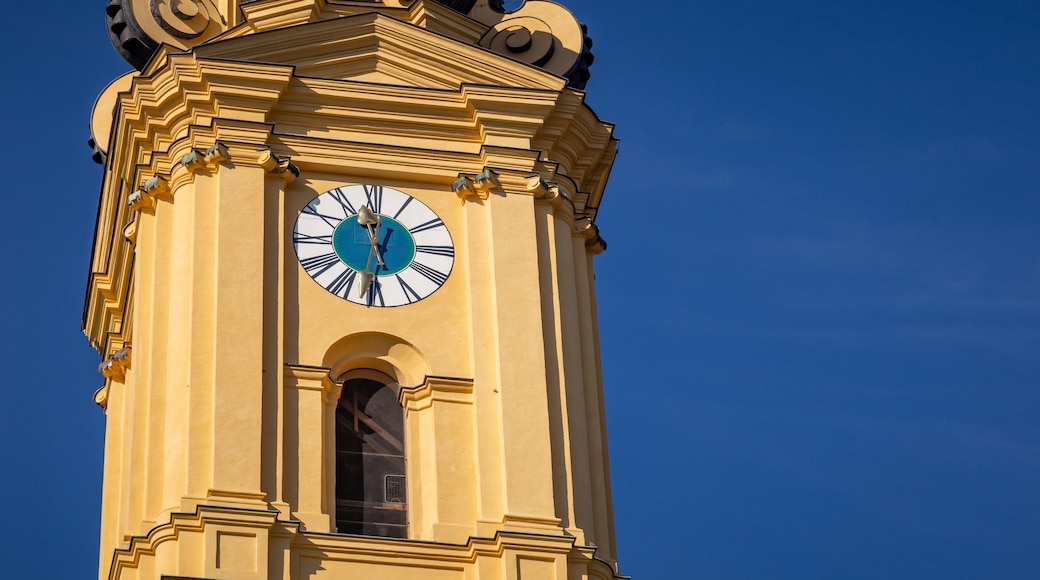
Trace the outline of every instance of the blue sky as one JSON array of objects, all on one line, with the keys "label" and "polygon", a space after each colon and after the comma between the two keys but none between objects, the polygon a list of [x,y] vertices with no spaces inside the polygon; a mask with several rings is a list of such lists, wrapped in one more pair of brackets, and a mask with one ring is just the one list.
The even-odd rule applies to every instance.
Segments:
[{"label": "blue sky", "polygon": [[[1040,65],[1040,3],[1023,1],[729,2],[657,3],[566,0],[596,40],[588,100],[602,118],[616,123],[622,146],[598,221],[611,248],[596,263],[621,570],[638,578],[1034,579],[1040,577]],[[0,533],[10,577],[30,577],[23,567],[60,533],[69,555],[53,563],[53,577],[88,578],[95,569],[104,419],[90,397],[101,383],[96,356],[78,330],[101,173],[84,145],[93,98],[126,68],[105,37],[102,0],[50,9],[36,26],[11,26],[3,38],[9,80],[0,94],[6,118],[8,211],[1,217],[8,283],[0,286],[7,403],[0,452],[9,523]]]}]

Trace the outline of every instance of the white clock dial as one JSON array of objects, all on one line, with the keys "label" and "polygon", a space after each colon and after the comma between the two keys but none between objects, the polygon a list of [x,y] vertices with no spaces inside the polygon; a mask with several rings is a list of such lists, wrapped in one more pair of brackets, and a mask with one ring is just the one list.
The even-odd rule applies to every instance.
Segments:
[{"label": "white clock dial", "polygon": [[426,298],[446,282],[452,270],[455,252],[451,237],[442,220],[427,206],[417,199],[398,190],[377,185],[355,185],[332,189],[314,198],[302,211],[295,224],[293,240],[297,257],[305,272],[329,292],[348,301],[366,306],[391,307],[409,304]]}]

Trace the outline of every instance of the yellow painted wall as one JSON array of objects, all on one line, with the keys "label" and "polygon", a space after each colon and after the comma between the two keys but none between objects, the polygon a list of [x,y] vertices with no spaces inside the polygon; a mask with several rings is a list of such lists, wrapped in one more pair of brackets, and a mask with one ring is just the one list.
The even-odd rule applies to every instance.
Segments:
[{"label": "yellow painted wall", "polygon": [[[129,579],[186,576],[229,579],[294,578],[614,578],[616,560],[591,258],[605,247],[593,222],[615,152],[611,125],[601,122],[561,78],[383,14],[368,13],[305,24],[159,54],[119,97],[103,189],[84,329],[106,357],[129,345],[132,355],[110,369],[98,399],[108,414],[99,578]],[[443,287],[416,304],[388,309],[362,307],[333,296],[306,275],[293,252],[292,229],[299,212],[314,197],[335,186],[380,183],[416,197],[443,218],[457,248],[453,270]],[[334,412],[341,379],[359,369],[375,369],[398,381],[406,413],[409,540],[350,537],[334,533]],[[320,36],[360,39],[349,52],[298,50]],[[453,191],[452,183],[489,170],[496,179]]]}]

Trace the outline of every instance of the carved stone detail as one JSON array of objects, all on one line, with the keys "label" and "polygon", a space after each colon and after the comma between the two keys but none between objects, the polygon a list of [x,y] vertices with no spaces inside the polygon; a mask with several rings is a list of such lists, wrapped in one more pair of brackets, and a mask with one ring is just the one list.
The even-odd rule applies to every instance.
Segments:
[{"label": "carved stone detail", "polygon": [[564,201],[570,201],[570,197],[560,188],[558,184],[547,182],[539,176],[534,176],[527,182],[527,189],[533,193],[537,199],[542,199],[549,202],[554,206],[558,206]]},{"label": "carved stone detail", "polygon": [[193,149],[193,150],[180,159],[180,164],[186,168],[190,173],[194,174],[207,169],[204,152],[198,149]]},{"label": "carved stone detail", "polygon": [[459,178],[452,185],[452,189],[464,202],[467,197],[475,197],[481,200],[487,200],[492,190],[501,187],[497,173],[490,169],[486,169],[479,174],[471,175],[460,174]]},{"label": "carved stone detail", "polygon": [[88,143],[92,150],[91,160],[103,165],[107,159],[107,149],[113,126],[115,112],[119,94],[131,89],[134,78],[139,74],[135,71],[123,75],[114,80],[104,89],[95,102],[91,117],[90,129],[91,133]]},{"label": "carved stone detail", "polygon": [[108,379],[123,380],[125,377],[126,370],[130,368],[131,360],[131,347],[127,346],[114,353],[111,357],[100,364],[97,370]]},{"label": "carved stone detail", "polygon": [[141,211],[147,213],[154,213],[156,202],[153,196],[143,190],[138,190],[128,195],[127,202],[132,211]]},{"label": "carved stone detail", "polygon": [[187,48],[217,35],[227,29],[227,22],[212,0],[109,0],[106,10],[106,20],[110,39],[118,53],[137,70],[142,70],[161,44],[167,44],[180,48]]},{"label": "carved stone detail", "polygon": [[554,2],[539,0],[529,0],[518,9],[509,13],[502,14],[501,3],[475,3],[468,15],[490,27],[478,44],[495,52],[539,67],[568,79],[568,86],[583,90],[590,76],[589,69],[595,57],[591,54],[592,42],[587,33],[587,27],[576,20],[566,8]]},{"label": "carved stone detail", "polygon": [[143,182],[142,189],[143,191],[156,198],[168,196],[170,192],[170,186],[166,179],[157,175]]},{"label": "carved stone detail", "polygon": [[204,34],[214,21],[220,20],[219,12],[215,5],[209,0],[150,0],[150,11],[152,16],[163,30],[173,36],[182,39],[196,39]]},{"label": "carved stone detail", "polygon": [[300,175],[300,170],[295,164],[291,163],[290,157],[275,154],[268,150],[264,150],[259,155],[258,162],[264,169],[273,174],[278,175],[284,179],[287,183],[292,181]]},{"label": "carved stone detail", "polygon": [[138,23],[130,6],[130,0],[109,0],[106,10],[106,22],[110,40],[118,53],[137,70],[141,70],[158,48],[159,43],[147,35]]},{"label": "carved stone detail", "polygon": [[190,173],[195,174],[204,171],[211,171],[215,169],[223,162],[231,158],[227,148],[224,144],[217,142],[212,146],[205,150],[196,148],[193,149],[180,160],[180,164],[186,168]]},{"label": "carved stone detail", "polygon": [[136,242],[138,230],[138,223],[136,219],[132,219],[123,229],[123,234],[125,239],[131,244],[135,244]]},{"label": "carved stone detail", "polygon": [[585,244],[586,249],[596,255],[606,251],[607,247],[606,241],[601,237],[599,227],[586,218],[576,223],[575,231],[586,239]]},{"label": "carved stone detail", "polygon": [[98,389],[94,394],[93,399],[96,404],[100,406],[103,410],[107,411],[109,388],[108,384],[105,385]]},{"label": "carved stone detail", "polygon": [[[478,44],[498,53],[539,67],[568,79],[569,86],[583,90],[589,77],[589,68],[594,58],[591,52],[592,42],[587,33],[587,28],[575,19],[566,8],[548,0],[528,0],[515,10],[506,13],[503,0],[435,0],[490,27]],[[228,23],[214,0],[109,0],[106,10],[106,21],[111,42],[119,54],[137,70],[141,70],[163,44],[185,49],[212,38],[228,29]],[[106,153],[99,142],[101,136],[94,136],[94,158],[102,161]]]}]

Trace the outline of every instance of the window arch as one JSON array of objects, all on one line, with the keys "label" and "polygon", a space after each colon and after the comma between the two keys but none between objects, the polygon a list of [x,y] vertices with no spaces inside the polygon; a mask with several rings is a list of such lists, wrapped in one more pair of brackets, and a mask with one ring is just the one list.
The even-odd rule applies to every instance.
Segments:
[{"label": "window arch", "polygon": [[404,410],[398,401],[399,385],[378,370],[357,370],[346,374],[336,409],[336,508],[335,515],[337,532],[343,533],[406,539],[408,519],[405,477]]}]

